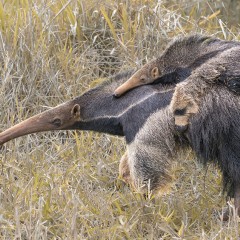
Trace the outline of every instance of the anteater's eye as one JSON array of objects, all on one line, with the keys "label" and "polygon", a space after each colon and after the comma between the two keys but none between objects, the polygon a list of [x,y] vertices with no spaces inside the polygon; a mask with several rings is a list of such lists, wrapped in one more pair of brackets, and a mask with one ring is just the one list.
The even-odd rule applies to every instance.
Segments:
[{"label": "anteater's eye", "polygon": [[144,83],[145,83],[147,79],[146,76],[141,76],[140,79],[141,82]]},{"label": "anteater's eye", "polygon": [[60,127],[61,125],[61,120],[58,118],[57,118],[53,120],[52,123],[54,125],[57,127]]}]

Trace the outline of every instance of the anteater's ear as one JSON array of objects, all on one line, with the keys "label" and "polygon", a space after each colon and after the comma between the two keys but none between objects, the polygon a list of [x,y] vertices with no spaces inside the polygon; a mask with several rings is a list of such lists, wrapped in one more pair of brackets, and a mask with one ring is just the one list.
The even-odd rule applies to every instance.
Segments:
[{"label": "anteater's ear", "polygon": [[71,112],[72,117],[76,118],[80,118],[80,108],[79,104],[75,104],[72,109]]},{"label": "anteater's ear", "polygon": [[151,71],[151,76],[153,79],[157,79],[160,75],[160,73],[158,69],[158,67],[154,67]]}]

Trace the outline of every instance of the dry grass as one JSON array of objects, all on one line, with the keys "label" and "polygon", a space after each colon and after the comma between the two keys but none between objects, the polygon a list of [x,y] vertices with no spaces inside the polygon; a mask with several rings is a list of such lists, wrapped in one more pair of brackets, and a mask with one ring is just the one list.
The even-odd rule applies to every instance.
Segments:
[{"label": "dry grass", "polygon": [[[235,216],[225,223],[218,219],[225,202],[221,194],[221,180],[218,170],[210,166],[207,172],[197,164],[192,153],[181,159],[182,163],[175,167],[179,177],[171,193],[158,199],[145,199],[140,195],[134,193],[118,179],[118,164],[125,147],[122,139],[89,132],[61,132],[55,133],[37,134],[26,136],[7,143],[0,151],[0,239],[7,239],[226,239],[235,239],[239,238],[238,220]],[[25,0],[0,1],[0,56],[1,120],[0,129],[4,129],[36,113],[44,110],[49,106],[54,106],[71,98],[96,85],[101,78],[128,68],[141,65],[158,54],[173,36],[196,32],[210,34],[227,39],[239,39],[239,1],[180,1],[140,1],[135,0],[114,1],[46,0],[29,1]]]}]

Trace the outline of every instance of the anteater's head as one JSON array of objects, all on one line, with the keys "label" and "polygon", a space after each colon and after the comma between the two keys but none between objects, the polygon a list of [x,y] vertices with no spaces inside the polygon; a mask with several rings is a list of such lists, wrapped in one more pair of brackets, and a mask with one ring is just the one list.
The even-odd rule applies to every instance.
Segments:
[{"label": "anteater's head", "polygon": [[114,92],[114,96],[119,97],[126,92],[129,91],[129,90],[142,85],[149,84],[153,82],[161,76],[161,72],[159,68],[158,63],[156,60],[154,60],[146,64],[140,69],[131,76],[127,81],[117,88]]},{"label": "anteater's head", "polygon": [[51,109],[43,112],[32,117],[27,119],[24,121],[8,129],[0,134],[0,145],[10,140],[30,133],[34,133],[38,132],[56,130],[64,130],[71,129],[74,124],[80,120],[80,105],[74,100],[68,102]]},{"label": "anteater's head", "polygon": [[[20,123],[0,133],[0,145],[15,138],[25,135],[38,132],[58,130],[89,130],[107,133],[121,136],[125,136],[127,141],[133,141],[137,132],[142,126],[150,115],[157,110],[165,107],[169,104],[172,94],[173,86],[164,87],[160,84],[144,86],[142,88],[135,89],[127,94],[122,98],[118,99],[114,98],[112,94],[115,89],[129,78],[134,73],[131,71],[119,74],[108,79],[94,88],[87,91],[80,96],[72,100],[39,114],[27,119]],[[129,121],[129,119],[136,119],[133,121]]]}]

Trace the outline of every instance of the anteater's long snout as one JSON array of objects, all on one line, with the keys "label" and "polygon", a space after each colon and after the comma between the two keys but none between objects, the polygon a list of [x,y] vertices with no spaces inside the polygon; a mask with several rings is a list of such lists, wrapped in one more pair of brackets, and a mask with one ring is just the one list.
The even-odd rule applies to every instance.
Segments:
[{"label": "anteater's long snout", "polygon": [[132,77],[123,84],[117,88],[114,92],[114,96],[117,97],[119,97],[128,91],[140,85],[135,77],[134,76]]},{"label": "anteater's long snout", "polygon": [[0,145],[1,145],[9,141],[18,137],[26,135],[32,133],[47,131],[58,130],[63,130],[70,129],[73,124],[80,120],[80,105],[73,102],[75,101],[71,101],[64,104],[58,106],[49,110],[43,112],[27,119],[4,131],[0,135]]},{"label": "anteater's long snout", "polygon": [[117,97],[119,97],[128,91],[136,87],[146,84],[145,80],[145,78],[143,82],[142,70],[140,69],[130,78],[124,83],[117,88],[114,92],[114,96]]}]

